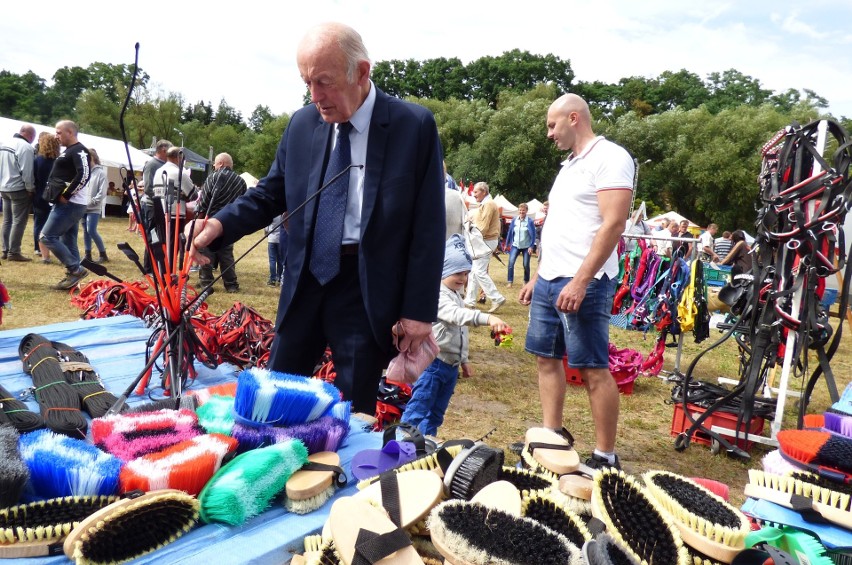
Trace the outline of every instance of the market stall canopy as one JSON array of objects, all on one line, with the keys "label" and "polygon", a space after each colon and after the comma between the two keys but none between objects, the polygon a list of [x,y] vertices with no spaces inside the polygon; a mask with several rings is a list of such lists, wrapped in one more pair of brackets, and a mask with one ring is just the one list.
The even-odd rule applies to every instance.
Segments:
[{"label": "market stall canopy", "polygon": [[666,218],[670,220],[673,220],[679,223],[684,220],[688,220],[690,230],[695,229],[701,229],[701,226],[693,222],[687,218],[673,211],[670,211],[663,214],[658,215],[648,220],[647,219],[647,223],[653,226],[658,226],[662,219]]},{"label": "market stall canopy", "polygon": [[[150,157],[143,152],[131,146],[125,147],[124,141],[92,135],[80,132],[77,139],[88,148],[96,148],[102,165],[109,168],[119,168],[124,167],[128,169],[131,161],[135,171],[141,171]],[[11,138],[13,134],[18,133],[21,127],[26,124],[32,125],[36,131],[36,141],[41,133],[45,131],[54,134],[56,126],[47,126],[23,121],[0,117],[0,139],[5,140]],[[130,154],[130,160],[128,160],[128,150]]]},{"label": "market stall canopy", "polygon": [[516,216],[518,212],[518,208],[509,201],[502,195],[497,195],[494,199],[495,204],[501,209],[501,214],[503,217],[507,217],[511,218]]},{"label": "market stall canopy", "polygon": [[535,219],[539,219],[538,215],[541,209],[544,204],[535,198],[527,202],[528,210],[528,215]]},{"label": "market stall canopy", "polygon": [[[185,162],[184,166],[191,170],[202,171],[206,171],[211,162],[208,159],[198,154],[186,147],[180,147],[184,155]],[[151,155],[155,152],[155,147],[150,147],[143,150],[146,154]]]}]

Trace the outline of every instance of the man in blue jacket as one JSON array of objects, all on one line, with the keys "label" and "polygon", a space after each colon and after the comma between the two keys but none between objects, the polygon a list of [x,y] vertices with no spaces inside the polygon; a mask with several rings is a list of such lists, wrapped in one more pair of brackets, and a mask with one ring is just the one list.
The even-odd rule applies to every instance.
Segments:
[{"label": "man in blue jacket", "polygon": [[[392,329],[397,330],[399,351],[417,350],[431,333],[431,324],[436,318],[445,238],[442,151],[433,115],[425,108],[388,96],[376,88],[369,77],[371,64],[359,33],[344,24],[328,23],[312,28],[298,45],[297,61],[302,79],[310,91],[312,104],[294,113],[282,138],[269,173],[256,187],[212,217],[194,239],[194,247],[226,245],[267,225],[279,214],[289,210],[287,258],[269,367],[274,370],[309,375],[329,344],[337,373],[335,384],[358,412],[374,413],[380,374],[394,354]],[[346,179],[341,199],[335,173]],[[203,264],[206,260],[193,252],[193,258]]]}]

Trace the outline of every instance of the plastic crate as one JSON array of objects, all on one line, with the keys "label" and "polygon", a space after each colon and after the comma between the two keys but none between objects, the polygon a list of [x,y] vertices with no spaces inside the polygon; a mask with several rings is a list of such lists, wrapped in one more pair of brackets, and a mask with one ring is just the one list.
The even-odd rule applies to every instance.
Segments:
[{"label": "plastic crate", "polygon": [[720,265],[714,268],[705,263],[704,266],[704,275],[705,281],[708,286],[717,286],[721,287],[730,282],[730,275],[732,267]]},{"label": "plastic crate", "polygon": [[[567,356],[563,356],[563,365],[566,376],[566,383],[577,386],[583,386],[583,381],[581,376],[579,370],[569,367]],[[613,375],[618,387],[619,392],[625,395],[631,395],[633,392],[635,379],[624,383],[618,383],[618,375]]]},{"label": "plastic crate", "polygon": [[[737,414],[728,413],[717,410],[701,424],[707,429],[711,429],[715,426],[729,429],[732,435],[721,434],[723,438],[729,441],[733,441],[733,433],[736,428]],[[692,423],[683,412],[683,404],[679,402],[674,405],[671,429],[671,436],[676,437],[690,428]],[[763,418],[754,416],[747,427],[741,423],[740,430],[741,434],[762,435],[765,422]],[[691,435],[691,442],[711,446],[711,437],[699,428]],[[697,419],[706,409],[692,404],[686,404],[693,419]],[[741,435],[737,440],[737,446],[746,450],[750,450],[754,442],[748,440]]]}]

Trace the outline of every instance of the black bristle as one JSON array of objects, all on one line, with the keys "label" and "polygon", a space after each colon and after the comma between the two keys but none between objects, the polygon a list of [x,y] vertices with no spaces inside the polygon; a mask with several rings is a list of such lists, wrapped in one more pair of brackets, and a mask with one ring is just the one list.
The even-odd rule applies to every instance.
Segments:
[{"label": "black bristle", "polygon": [[556,484],[553,480],[546,476],[526,469],[520,469],[513,467],[502,466],[499,471],[498,476],[498,480],[504,480],[509,482],[515,486],[520,492],[527,492],[542,491],[553,488]]},{"label": "black bristle", "polygon": [[580,518],[571,513],[551,499],[539,497],[533,497],[528,500],[524,508],[523,515],[536,521],[563,535],[576,546],[581,547],[589,537],[589,532],[583,525],[582,529]]},{"label": "black bristle", "polygon": [[8,529],[17,535],[19,528],[25,531],[29,529],[34,530],[41,527],[54,529],[58,526],[76,524],[95,512],[116,501],[119,497],[113,496],[71,496],[30,503],[11,507],[0,510],[0,529]]},{"label": "black bristle", "polygon": [[457,469],[450,482],[450,497],[465,500],[469,500],[484,487],[496,481],[504,461],[504,454],[502,450],[493,448],[483,445],[478,445],[466,456]]},{"label": "black bristle", "polygon": [[642,491],[622,473],[613,471],[603,471],[599,477],[600,499],[604,511],[626,544],[642,559],[649,563],[670,564],[674,565],[680,562],[680,551],[682,547],[676,542],[668,525],[656,508]]},{"label": "black bristle", "polygon": [[654,473],[650,475],[654,484],[670,496],[683,508],[717,525],[737,529],[741,527],[741,521],[740,516],[733,512],[729,507],[707,493],[704,489],[689,481],[668,473]]},{"label": "black bristle", "polygon": [[437,514],[447,530],[463,538],[472,550],[486,552],[494,561],[499,560],[510,563],[527,563],[534,562],[538,565],[564,565],[571,562],[573,557],[571,546],[566,540],[548,528],[530,519],[518,518],[502,511],[488,508],[480,504],[459,502],[455,504],[445,504]]},{"label": "black bristle", "polygon": [[623,547],[618,543],[609,535],[605,533],[601,533],[596,537],[595,542],[587,549],[588,553],[589,565],[639,565],[638,561]]},{"label": "black bristle", "polygon": [[197,500],[186,494],[178,495],[170,494],[148,500],[135,506],[128,507],[128,511],[112,516],[105,516],[97,528],[93,527],[88,530],[88,534],[78,541],[80,551],[88,563],[94,564],[119,562],[136,558],[172,541],[179,537],[197,521],[199,512]]},{"label": "black bristle", "polygon": [[836,492],[852,496],[852,484],[832,480],[826,477],[812,473],[796,471],[790,474],[791,478]]}]

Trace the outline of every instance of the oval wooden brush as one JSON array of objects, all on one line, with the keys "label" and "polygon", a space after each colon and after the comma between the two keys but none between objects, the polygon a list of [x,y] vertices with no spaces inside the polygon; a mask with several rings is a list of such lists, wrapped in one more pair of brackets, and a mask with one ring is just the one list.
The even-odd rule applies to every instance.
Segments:
[{"label": "oval wooden brush", "polygon": [[705,556],[730,564],[738,553],[745,549],[745,539],[750,531],[750,522],[744,514],[704,487],[689,478],[665,471],[649,471],[643,475],[648,493],[655,499],[671,514],[684,542]]},{"label": "oval wooden brush", "polygon": [[134,559],[160,548],[174,541],[194,527],[199,517],[199,503],[194,497],[182,491],[166,489],[147,493],[132,499],[128,498],[117,501],[101,509],[80,522],[67,537],[63,545],[64,554],[79,565],[84,564],[93,565],[120,563]]}]

